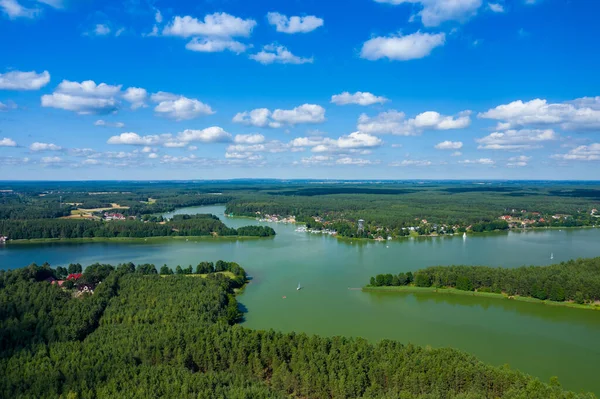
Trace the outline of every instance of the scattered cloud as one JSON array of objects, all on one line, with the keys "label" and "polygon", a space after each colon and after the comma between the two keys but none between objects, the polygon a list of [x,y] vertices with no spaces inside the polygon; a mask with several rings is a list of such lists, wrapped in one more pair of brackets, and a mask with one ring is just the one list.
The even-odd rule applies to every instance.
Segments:
[{"label": "scattered cloud", "polygon": [[189,16],[176,16],[163,30],[163,35],[184,37],[201,36],[236,37],[248,37],[256,25],[256,21],[249,19],[244,19],[225,13],[215,13],[205,16],[203,21]]},{"label": "scattered cloud", "polygon": [[234,141],[237,144],[259,144],[264,142],[265,141],[265,137],[261,134],[239,134],[235,136]]},{"label": "scattered cloud", "polygon": [[126,126],[125,125],[123,122],[110,122],[100,119],[94,123],[95,126],[106,127],[122,128]]},{"label": "scattered cloud", "polygon": [[456,151],[452,153],[451,156],[455,157],[462,156],[462,152],[458,151]]},{"label": "scattered cloud", "polygon": [[61,151],[62,149],[63,148],[55,144],[51,143],[34,142],[30,145],[29,149],[32,151],[36,152],[49,151]]},{"label": "scattered cloud", "polygon": [[269,24],[275,26],[277,31],[290,34],[299,33],[308,33],[324,25],[323,19],[313,16],[294,16],[288,17],[285,15],[275,12],[268,12],[267,17]]},{"label": "scattered cloud", "polygon": [[531,125],[535,126],[544,125],[555,125],[565,130],[587,130],[600,128],[600,99],[596,98],[585,97],[568,102],[562,103],[548,103],[547,100],[537,99],[526,102],[520,100],[498,106],[485,112],[480,113],[478,117],[483,118],[497,120],[502,122],[504,128],[512,128]]},{"label": "scattered cloud", "polygon": [[311,104],[304,104],[290,110],[276,109],[272,113],[269,109],[261,108],[239,113],[234,116],[233,122],[259,127],[265,127],[278,128],[287,125],[292,126],[298,124],[310,124],[321,123],[325,121],[325,109],[319,105]]},{"label": "scattered cloud", "polygon": [[82,83],[63,80],[52,95],[43,95],[41,99],[42,106],[62,109],[72,111],[81,114],[105,114],[113,112],[118,109],[118,102],[116,98],[121,89],[121,85],[115,86],[103,83],[97,84],[91,80],[80,82]]},{"label": "scattered cloud", "polygon": [[559,136],[551,129],[547,129],[543,130],[539,129],[524,129],[520,130],[508,130],[504,132],[495,132],[482,138],[476,139],[476,142],[479,144],[478,149],[491,150],[523,150],[527,149],[540,148],[542,142],[557,140]]},{"label": "scattered cloud", "polygon": [[455,142],[449,141],[444,141],[435,145],[435,148],[441,150],[458,150],[462,148],[463,147],[463,143],[459,141]]},{"label": "scattered cloud", "polygon": [[17,144],[14,140],[5,137],[0,140],[0,147],[16,147],[17,145]]},{"label": "scattered cloud", "polygon": [[365,42],[361,50],[361,57],[368,60],[378,60],[382,58],[387,58],[390,60],[404,61],[423,58],[429,55],[434,48],[445,45],[445,33],[440,33],[436,34],[422,33],[420,31],[412,34],[403,36],[401,34],[381,37],[375,37]]},{"label": "scattered cloud", "polygon": [[151,95],[151,100],[157,104],[154,109],[154,110],[157,115],[178,121],[193,119],[203,115],[210,115],[215,113],[209,105],[203,103],[196,99],[187,98],[183,96],[165,92],[159,92]]},{"label": "scattered cloud", "polygon": [[315,140],[315,144],[312,148],[311,152],[336,152],[350,150],[374,148],[381,146],[383,142],[380,138],[366,133],[359,132],[355,132],[348,135],[339,137],[338,139],[324,138],[318,143]]},{"label": "scattered cloud", "polygon": [[59,164],[63,162],[63,159],[59,157],[55,156],[56,157],[42,157],[40,161],[43,164],[49,165],[54,164]]},{"label": "scattered cloud", "polygon": [[250,47],[238,41],[231,39],[209,38],[198,39],[200,38],[194,38],[186,44],[186,49],[198,52],[210,52],[208,53],[217,52],[230,51],[239,54],[246,51]]},{"label": "scattered cloud", "polygon": [[23,18],[27,18],[31,19],[36,17],[42,11],[38,8],[27,8],[23,6],[16,0],[0,0],[0,9],[11,19]]},{"label": "scattered cloud", "polygon": [[521,156],[513,157],[509,158],[507,165],[509,167],[524,167],[528,165],[528,161],[532,158],[530,156],[526,156],[522,155]]},{"label": "scattered cloud", "polygon": [[136,109],[147,106],[145,103],[148,94],[146,90],[142,88],[133,87],[129,87],[122,96],[127,101],[131,103],[131,109],[135,110]]},{"label": "scattered cloud", "polygon": [[361,166],[370,165],[374,163],[370,160],[359,158],[343,157],[336,160],[335,163],[339,165],[348,165]]},{"label": "scattered cloud", "polygon": [[358,91],[351,95],[349,92],[344,92],[340,94],[334,95],[331,98],[331,103],[339,105],[357,104],[364,106],[372,105],[377,103],[382,104],[390,100],[382,96],[376,96],[369,92],[362,92]]},{"label": "scattered cloud", "polygon": [[496,162],[489,158],[482,158],[478,159],[470,160],[465,160],[459,161],[460,164],[471,165],[494,165],[495,163]]},{"label": "scattered cloud", "polygon": [[323,165],[331,165],[332,158],[328,156],[318,155],[314,156],[301,158],[300,162],[296,161],[295,160],[294,164],[301,164],[306,166]]},{"label": "scattered cloud", "polygon": [[404,160],[400,162],[391,162],[388,166],[397,167],[416,166],[420,167],[427,166],[431,166],[432,162],[428,160]]},{"label": "scattered cloud", "polygon": [[105,36],[111,33],[111,29],[108,25],[104,24],[96,24],[96,25],[91,33],[96,36]]},{"label": "scattered cloud", "polygon": [[600,143],[591,143],[593,144],[579,146],[571,150],[565,154],[556,154],[552,155],[552,158],[565,161],[600,161]]},{"label": "scattered cloud", "polygon": [[145,146],[142,152],[146,152],[147,147],[151,150],[150,146],[159,145],[170,148],[179,148],[187,146],[192,142],[213,143],[232,142],[232,135],[219,127],[214,126],[199,130],[187,129],[175,135],[170,134],[152,135],[142,136],[133,132],[128,132],[115,136],[110,137],[107,142],[108,144]]},{"label": "scattered cloud", "polygon": [[418,4],[423,8],[416,15],[411,16],[411,21],[419,16],[424,26],[429,27],[437,26],[446,21],[453,21],[464,22],[476,14],[482,4],[482,0],[374,0],[379,3],[386,3],[394,5],[407,4]]},{"label": "scattered cloud", "polygon": [[505,11],[504,7],[502,4],[498,3],[488,3],[488,7],[492,12],[499,13],[504,13]]},{"label": "scattered cloud", "polygon": [[313,57],[307,58],[300,57],[293,54],[284,46],[273,44],[265,45],[261,51],[255,54],[250,55],[249,58],[254,60],[264,65],[267,65],[275,63],[284,64],[298,64],[313,63]]},{"label": "scattered cloud", "polygon": [[426,111],[410,119],[405,119],[406,115],[402,112],[394,110],[383,112],[374,117],[370,117],[364,113],[358,117],[357,130],[372,134],[390,134],[406,136],[419,135],[425,130],[441,130],[462,129],[470,126],[471,121],[470,118],[471,111],[463,111],[455,116],[446,116],[434,111]]},{"label": "scattered cloud", "polygon": [[48,71],[43,71],[41,74],[34,71],[27,72],[17,71],[11,71],[0,75],[0,90],[37,90],[48,84],[50,80],[50,75]]}]

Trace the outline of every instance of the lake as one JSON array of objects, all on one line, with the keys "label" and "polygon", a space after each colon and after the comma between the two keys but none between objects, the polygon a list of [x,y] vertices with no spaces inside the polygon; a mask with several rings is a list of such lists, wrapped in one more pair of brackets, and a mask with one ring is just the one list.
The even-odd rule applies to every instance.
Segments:
[{"label": "lake", "polygon": [[[592,391],[600,396],[600,379],[596,376],[600,361],[600,312],[487,298],[419,293],[367,293],[349,289],[364,286],[371,276],[379,273],[409,271],[433,265],[472,264],[510,267],[550,264],[550,254],[554,253],[553,263],[579,257],[600,256],[600,229],[542,230],[461,237],[404,239],[385,242],[373,242],[342,240],[327,236],[296,232],[294,225],[267,223],[277,231],[277,237],[258,240],[167,240],[163,242],[11,244],[0,246],[0,269],[17,268],[35,262],[40,264],[46,261],[55,266],[78,262],[84,265],[99,262],[116,264],[122,262],[166,264],[172,267],[194,265],[203,260],[226,260],[239,262],[253,279],[238,300],[248,309],[244,323],[248,328],[303,332],[324,335],[361,336],[373,341],[388,339],[435,347],[453,347],[473,354],[483,361],[496,365],[506,364],[547,381],[556,375],[566,389]],[[253,219],[225,217],[223,205],[180,209],[174,213],[214,213],[232,227],[261,223]],[[296,291],[299,282],[305,288]]]}]

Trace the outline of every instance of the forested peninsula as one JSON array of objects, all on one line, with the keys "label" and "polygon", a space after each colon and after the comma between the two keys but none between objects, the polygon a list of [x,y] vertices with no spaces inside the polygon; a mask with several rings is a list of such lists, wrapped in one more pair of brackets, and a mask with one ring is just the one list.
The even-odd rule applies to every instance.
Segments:
[{"label": "forested peninsula", "polygon": [[371,278],[365,290],[383,289],[388,290],[409,291],[413,288],[432,289],[429,291],[441,292],[466,293],[495,294],[499,297],[505,297],[513,299],[530,298],[565,305],[573,304],[590,309],[600,309],[600,257],[596,258],[572,260],[548,266],[525,266],[517,268],[488,267],[484,266],[441,266],[431,267],[412,272],[393,274],[380,274]]},{"label": "forested peninsula", "polygon": [[113,238],[136,238],[182,236],[188,237],[193,236],[254,237],[264,237],[275,236],[275,231],[269,226],[247,226],[236,229],[228,227],[216,216],[208,214],[199,214],[197,215],[176,215],[170,220],[160,222],[154,221],[128,220],[112,220],[108,221],[100,220],[74,219],[50,219],[0,220],[0,232],[12,240],[39,239]]},{"label": "forested peninsula", "polygon": [[[548,385],[518,371],[486,365],[470,355],[451,349],[428,349],[387,340],[374,344],[359,338],[325,338],[303,334],[254,331],[237,325],[243,316],[234,294],[235,280],[216,270],[222,268],[244,273],[240,265],[220,261],[213,265],[207,261],[199,263],[196,271],[209,271],[198,278],[180,274],[158,276],[155,265],[94,265],[66,277],[82,282],[68,287],[57,283],[66,270],[34,265],[18,270],[0,272],[0,375],[0,397],[108,398],[121,397],[207,398],[401,398],[406,399],[463,398],[593,399],[593,394],[565,392],[554,377]],[[81,266],[73,265],[66,272],[77,272]]]}]

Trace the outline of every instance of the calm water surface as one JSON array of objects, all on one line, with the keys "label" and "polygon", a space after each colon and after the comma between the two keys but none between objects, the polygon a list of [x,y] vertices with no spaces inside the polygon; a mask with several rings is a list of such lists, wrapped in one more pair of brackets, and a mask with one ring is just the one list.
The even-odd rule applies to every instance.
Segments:
[{"label": "calm water surface", "polygon": [[[370,276],[384,272],[413,271],[430,265],[475,264],[510,267],[549,264],[552,251],[556,262],[581,257],[600,256],[600,229],[570,230],[553,230],[468,237],[409,239],[382,243],[342,241],[331,237],[295,232],[294,225],[270,224],[279,233],[275,238],[244,241],[167,241],[163,243],[119,243],[8,245],[0,248],[0,269],[22,267],[34,261],[41,264],[46,261],[55,266],[76,262],[86,265],[95,262],[149,262],[159,265],[195,265],[202,260],[232,260],[241,263],[254,279],[238,300],[248,308],[244,325],[250,328],[302,332],[329,335],[361,336],[374,341],[386,338],[436,347],[452,347],[474,354],[483,361],[497,365],[506,364],[548,381],[551,376],[557,375],[565,388],[577,391],[592,391],[600,396],[600,312],[548,306],[504,300],[430,294],[370,293],[347,289],[364,286]],[[223,206],[182,208],[175,213],[214,213],[232,227],[259,223],[251,219],[223,217]],[[299,281],[304,288],[296,292]]]}]

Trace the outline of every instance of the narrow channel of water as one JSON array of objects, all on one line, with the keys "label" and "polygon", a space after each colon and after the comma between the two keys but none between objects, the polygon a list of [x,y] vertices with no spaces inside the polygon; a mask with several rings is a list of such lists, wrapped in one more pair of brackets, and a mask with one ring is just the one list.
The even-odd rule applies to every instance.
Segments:
[{"label": "narrow channel of water", "polygon": [[[600,358],[600,312],[486,298],[428,294],[370,293],[347,289],[365,285],[369,277],[378,273],[408,271],[432,265],[475,264],[510,267],[549,264],[552,251],[556,262],[581,257],[600,256],[600,229],[564,230],[545,230],[520,233],[506,233],[467,237],[410,239],[379,243],[338,240],[332,237],[296,232],[294,225],[270,224],[279,234],[271,239],[245,241],[169,240],[159,243],[115,243],[6,245],[0,248],[0,269],[20,267],[33,262],[49,262],[54,266],[77,262],[86,265],[95,262],[149,262],[171,266],[195,264],[202,260],[233,260],[243,265],[254,279],[238,300],[248,309],[244,325],[250,328],[301,332],[329,335],[361,336],[374,341],[385,338],[422,345],[453,347],[473,354],[482,360],[497,365],[506,364],[547,381],[555,374],[567,389],[592,391],[600,396],[600,379],[596,376]],[[223,217],[224,206],[182,208],[176,213],[214,213],[232,227],[260,223],[252,219]],[[299,281],[304,288],[296,291]]]}]

